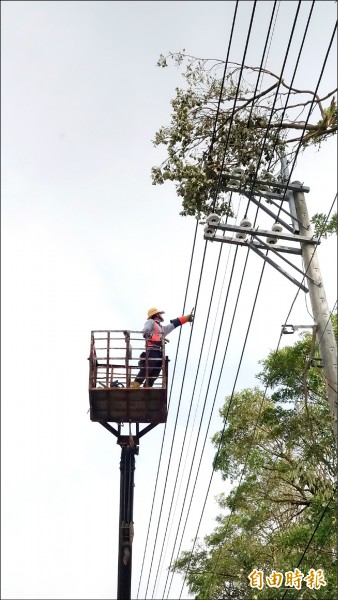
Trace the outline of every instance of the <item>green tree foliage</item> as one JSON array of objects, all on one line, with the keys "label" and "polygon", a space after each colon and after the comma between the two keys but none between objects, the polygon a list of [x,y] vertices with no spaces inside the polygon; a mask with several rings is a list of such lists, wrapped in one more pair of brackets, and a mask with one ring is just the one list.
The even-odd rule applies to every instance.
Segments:
[{"label": "green tree foliage", "polygon": [[[269,70],[246,66],[242,70],[237,63],[229,63],[223,88],[222,84],[224,61],[211,59],[201,59],[185,54],[184,50],[178,53],[171,53],[166,57],[161,55],[157,65],[162,68],[167,67],[170,59],[183,70],[184,86],[176,89],[176,96],[171,100],[172,111],[170,125],[162,127],[155,133],[154,146],[165,146],[167,156],[160,165],[152,167],[152,181],[154,185],[163,183],[168,180],[175,182],[177,193],[182,199],[182,215],[192,215],[202,219],[212,211],[221,215],[232,214],[227,187],[230,172],[235,168],[243,168],[248,181],[265,178],[267,173],[279,169],[282,154],[292,158],[300,142],[303,149],[310,144],[318,145],[337,131],[337,110],[334,92],[329,92],[323,99],[311,91],[294,89]],[[312,105],[312,119],[317,114],[317,122],[306,123],[299,118]],[[288,113],[284,111],[283,102],[288,99]],[[276,92],[282,103],[275,102]],[[259,75],[259,87],[255,86]]]},{"label": "green tree foliage", "polygon": [[314,237],[322,237],[326,238],[332,235],[337,235],[337,212],[328,220],[326,216],[322,213],[316,213],[311,219],[311,221],[314,226]]},{"label": "green tree foliage", "polygon": [[[182,552],[173,567],[174,571],[184,573],[191,594],[198,600],[265,600],[280,599],[287,588],[286,600],[299,598],[325,600],[336,598],[336,552],[335,479],[336,451],[322,371],[313,360],[317,358],[313,335],[306,334],[293,345],[271,353],[262,362],[262,372],[257,376],[264,388],[246,389],[228,398],[220,413],[224,421],[224,429],[213,436],[216,453],[213,466],[221,473],[223,479],[232,481],[233,487],[229,495],[219,494],[218,501],[221,511],[217,517],[214,531],[197,544],[193,552]],[[294,587],[270,588],[265,580],[274,570],[279,573],[294,572],[298,565],[305,578],[312,569],[324,569],[326,585],[313,590],[303,581],[300,592]],[[250,586],[248,575],[255,569],[263,571],[265,583],[261,590]]]}]

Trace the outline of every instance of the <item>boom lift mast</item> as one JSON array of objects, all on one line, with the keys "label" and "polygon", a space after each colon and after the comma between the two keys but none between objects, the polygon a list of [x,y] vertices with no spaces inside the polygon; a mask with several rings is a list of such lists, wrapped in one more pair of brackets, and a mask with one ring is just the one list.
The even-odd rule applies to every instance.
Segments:
[{"label": "boom lift mast", "polygon": [[[168,360],[165,355],[163,338],[162,343],[162,370],[153,387],[149,387],[148,370],[148,354],[146,349],[145,356],[146,379],[144,388],[131,388],[130,385],[139,368],[139,353],[144,350],[144,340],[141,332],[121,330],[91,331],[89,379],[90,420],[99,423],[117,438],[117,444],[121,447],[120,470],[120,493],[117,600],[131,600],[132,546],[134,532],[133,513],[135,457],[139,452],[139,439],[160,423],[165,423],[167,418],[167,396]],[[121,433],[124,424],[128,425],[128,434]],[[133,350],[137,350],[135,359],[133,357]]]}]

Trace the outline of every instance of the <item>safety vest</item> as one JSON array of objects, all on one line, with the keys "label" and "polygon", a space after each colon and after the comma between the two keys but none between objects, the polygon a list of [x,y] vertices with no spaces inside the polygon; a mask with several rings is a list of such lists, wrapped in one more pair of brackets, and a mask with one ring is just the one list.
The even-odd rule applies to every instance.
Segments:
[{"label": "safety vest", "polygon": [[160,334],[162,333],[162,329],[159,324],[155,321],[154,322],[154,331],[147,341],[147,345],[149,346],[161,348],[162,346],[162,337]]}]

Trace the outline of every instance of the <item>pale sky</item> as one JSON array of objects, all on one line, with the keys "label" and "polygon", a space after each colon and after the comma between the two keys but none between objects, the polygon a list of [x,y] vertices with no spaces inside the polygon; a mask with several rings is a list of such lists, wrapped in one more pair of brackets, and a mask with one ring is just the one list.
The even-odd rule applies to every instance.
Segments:
[{"label": "pale sky", "polygon": [[[120,449],[112,435],[88,417],[88,359],[91,329],[142,329],[148,308],[158,305],[168,321],[182,313],[195,226],[194,218],[178,216],[181,209],[174,185],[152,186],[149,172],[165,155],[151,143],[158,128],[170,122],[170,101],[183,81],[177,68],[157,69],[158,55],[185,49],[190,55],[226,59],[235,3],[231,1],[2,2],[1,82],[2,86],[2,489],[2,599],[116,599],[119,501]],[[182,549],[190,551],[211,473],[214,451],[208,439],[223,426],[217,414],[227,394],[257,384],[258,363],[276,344],[298,289],[270,266],[266,266],[259,298],[238,378],[236,374],[262,265],[260,258],[251,256],[215,407]],[[219,246],[209,243],[170,471],[154,564],[150,566],[159,511],[191,326],[183,326],[175,384],[164,444],[162,468],[139,595],[143,599],[150,574],[147,598],[162,598],[185,487],[183,482],[153,597],[152,592],[170,503],[177,500],[172,494],[209,302]],[[136,599],[164,426],[160,425],[141,439],[135,474],[132,597]],[[310,150],[299,158],[292,178],[311,188],[307,198],[309,214],[329,211],[336,195],[336,140],[330,140],[318,151]],[[315,89],[337,15],[335,1],[316,2],[294,87]],[[298,2],[281,1],[266,68],[279,74]],[[260,63],[272,2],[258,2],[246,63],[256,67]],[[223,304],[232,248],[225,245],[205,349],[212,356],[220,318],[216,303]],[[330,308],[336,301],[336,240],[331,238],[320,245],[318,255]],[[230,60],[241,63],[253,2],[240,1]],[[201,537],[212,530],[219,511],[214,497],[229,487],[215,474],[200,532]],[[194,306],[205,241],[200,224],[186,309]],[[304,1],[301,9],[285,74],[290,80],[311,3]],[[288,322],[312,325],[310,297],[299,293]],[[336,42],[332,49],[319,91],[323,95],[336,87]],[[200,414],[209,373],[205,355],[206,381],[200,380],[192,413]],[[178,331],[171,333],[168,351],[173,367],[178,337]],[[177,599],[183,580],[175,575],[168,598]],[[192,448],[198,430],[198,418],[187,427]],[[239,282],[246,251],[241,249],[236,277]],[[213,397],[208,398],[203,433],[206,429]],[[187,471],[193,458],[186,449],[183,459]],[[238,288],[230,296],[233,307]],[[216,363],[224,353],[225,338]]]}]

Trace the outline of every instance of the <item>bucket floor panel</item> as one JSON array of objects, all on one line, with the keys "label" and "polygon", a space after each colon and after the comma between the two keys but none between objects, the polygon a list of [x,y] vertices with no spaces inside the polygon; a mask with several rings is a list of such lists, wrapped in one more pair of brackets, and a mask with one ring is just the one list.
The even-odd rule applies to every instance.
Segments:
[{"label": "bucket floor panel", "polygon": [[119,423],[125,423],[129,422],[140,423],[162,423],[166,422],[167,413],[166,398],[166,389],[158,388],[94,388],[89,390],[90,410],[90,417],[92,421],[101,421]]}]

